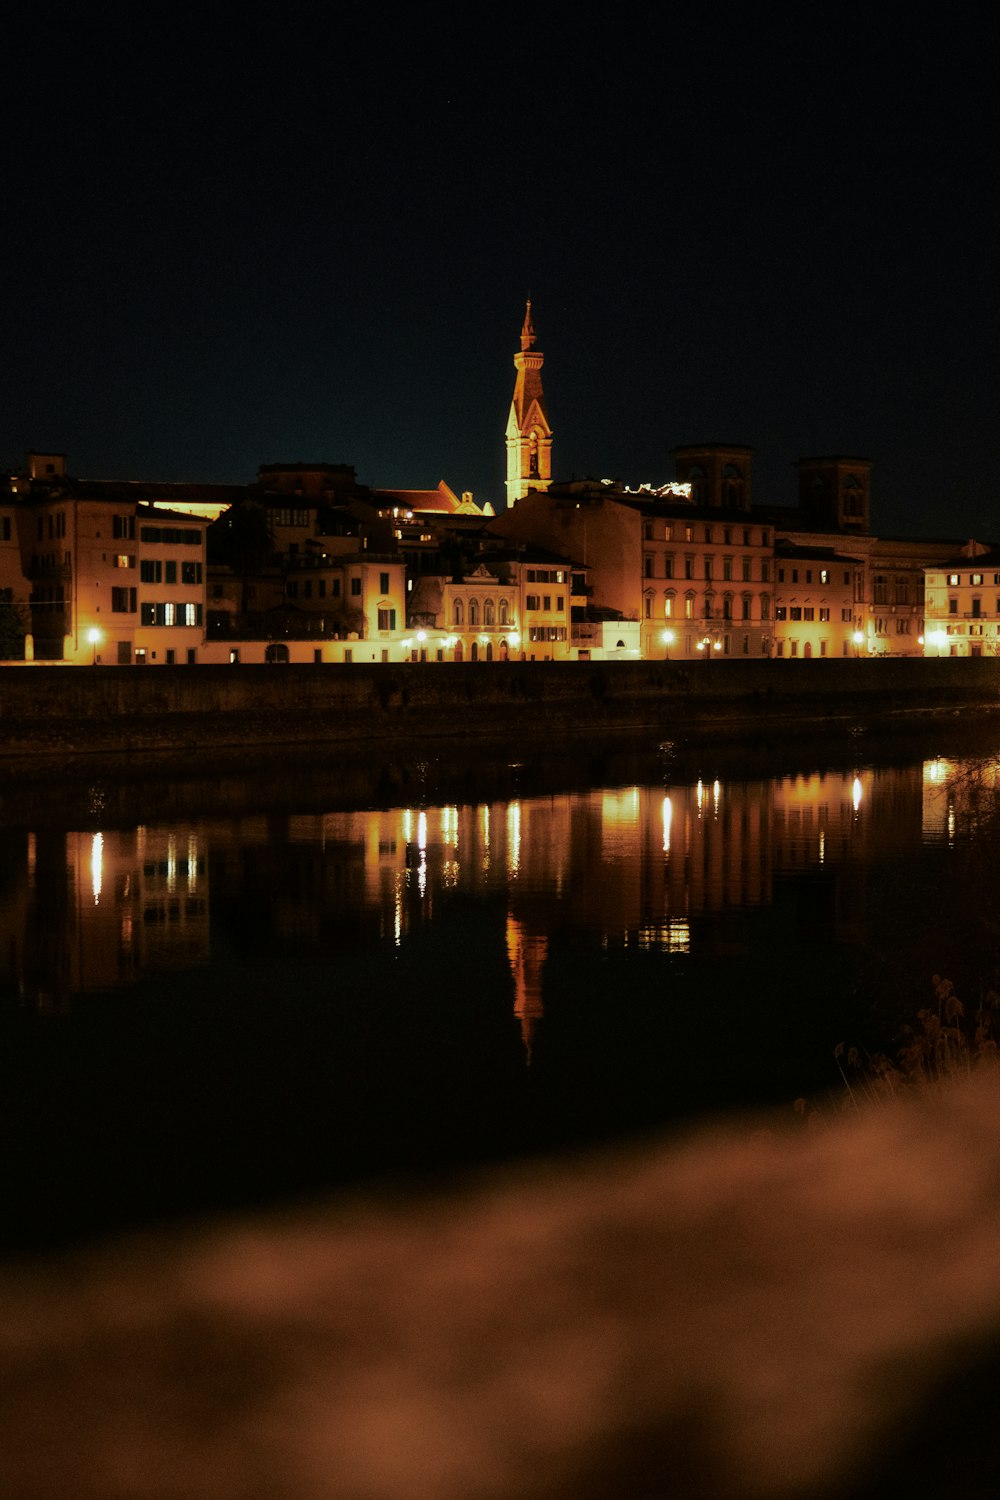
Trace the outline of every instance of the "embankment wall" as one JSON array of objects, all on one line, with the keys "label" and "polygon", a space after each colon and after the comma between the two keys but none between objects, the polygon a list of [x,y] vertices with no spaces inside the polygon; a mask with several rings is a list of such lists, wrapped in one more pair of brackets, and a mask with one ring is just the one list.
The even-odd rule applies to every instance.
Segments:
[{"label": "embankment wall", "polygon": [[1000,658],[915,659],[799,662],[387,664],[126,668],[102,667],[0,668],[0,755],[351,742],[425,736],[467,738],[504,734],[583,735],[604,731],[656,731],[667,737],[702,732],[737,734],[913,715],[1000,714]]}]

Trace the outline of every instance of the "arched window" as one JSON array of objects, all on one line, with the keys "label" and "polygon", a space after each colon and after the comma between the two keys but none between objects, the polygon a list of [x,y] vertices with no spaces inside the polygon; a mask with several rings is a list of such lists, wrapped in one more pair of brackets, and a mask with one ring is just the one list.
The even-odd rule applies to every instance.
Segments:
[{"label": "arched window", "polygon": [[470,661],[478,661],[478,645],[475,641],[471,644],[470,653]]},{"label": "arched window", "polygon": [[491,641],[486,644],[486,659],[488,662],[493,660],[493,645]]},{"label": "arched window", "polygon": [[483,623],[485,627],[492,628],[494,624],[495,611],[494,600],[488,599],[484,602],[483,617]]},{"label": "arched window", "polygon": [[463,659],[463,649],[461,641],[457,641],[454,650],[454,658],[455,662],[461,662]]},{"label": "arched window", "polygon": [[479,605],[476,599],[469,600],[469,622],[470,628],[479,626]]},{"label": "arched window", "polygon": [[675,597],[673,591],[666,593],[664,604],[664,617],[668,619],[673,618]]},{"label": "arched window", "polygon": [[464,623],[464,610],[462,600],[456,600],[454,606],[454,625],[457,627],[462,627]]},{"label": "arched window", "polygon": [[750,620],[752,616],[752,596],[748,594],[742,595],[742,620]]},{"label": "arched window", "polygon": [[723,503],[728,506],[738,508],[742,506],[744,491],[744,481],[742,472],[738,465],[726,464],[723,471]]},{"label": "arched window", "polygon": [[725,594],[723,600],[723,618],[726,620],[732,620],[732,594]]},{"label": "arched window", "polygon": [[686,619],[694,619],[694,614],[695,596],[693,592],[689,592],[685,594],[684,607],[684,614]]},{"label": "arched window", "polygon": [[509,623],[509,608],[507,599],[501,599],[499,605],[499,623],[501,627],[506,627]]},{"label": "arched window", "polygon": [[712,618],[713,608],[713,596],[710,594],[705,594],[703,613],[706,619]]}]

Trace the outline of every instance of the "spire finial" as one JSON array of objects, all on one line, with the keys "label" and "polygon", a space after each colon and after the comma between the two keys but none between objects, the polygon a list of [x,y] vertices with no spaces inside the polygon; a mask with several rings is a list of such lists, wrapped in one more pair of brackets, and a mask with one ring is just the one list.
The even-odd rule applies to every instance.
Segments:
[{"label": "spire finial", "polygon": [[531,320],[531,300],[529,295],[526,304],[526,311],[523,325],[521,333],[521,347],[522,351],[526,351],[531,348],[535,341],[535,332]]}]

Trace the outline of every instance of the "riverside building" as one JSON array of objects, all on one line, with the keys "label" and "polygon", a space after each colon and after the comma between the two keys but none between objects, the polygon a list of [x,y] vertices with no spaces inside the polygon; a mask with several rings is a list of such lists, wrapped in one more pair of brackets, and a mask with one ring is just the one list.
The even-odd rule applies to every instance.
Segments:
[{"label": "riverside building", "polygon": [[13,479],[4,513],[14,537],[26,592],[24,617],[28,654],[36,660],[89,664],[197,664],[204,640],[206,532],[212,510],[221,511],[238,487],[170,485],[75,480],[66,475],[63,454],[30,454],[28,475]]},{"label": "riverside building", "polygon": [[[349,465],[299,462],[262,465],[253,484],[237,486],[83,482],[66,476],[64,455],[31,453],[27,474],[12,476],[0,501],[0,647],[11,660],[18,638],[28,659],[94,664],[193,665],[212,662],[434,662],[515,660],[832,658],[942,654],[983,654],[992,638],[986,584],[962,583],[961,540],[880,537],[871,531],[871,462],[858,456],[832,455],[799,459],[797,505],[762,504],[752,496],[752,447],[712,441],[674,447],[675,480],[633,486],[609,479],[559,481],[553,477],[553,432],[542,382],[543,362],[528,301],[514,358],[515,384],[504,432],[507,508],[500,514],[451,488],[378,490],[359,484]],[[933,580],[932,645],[925,629],[925,578]]]},{"label": "riverside building", "polygon": [[924,654],[931,656],[1000,656],[1000,550],[971,540],[960,553],[941,566],[926,568],[925,573],[926,618]]}]

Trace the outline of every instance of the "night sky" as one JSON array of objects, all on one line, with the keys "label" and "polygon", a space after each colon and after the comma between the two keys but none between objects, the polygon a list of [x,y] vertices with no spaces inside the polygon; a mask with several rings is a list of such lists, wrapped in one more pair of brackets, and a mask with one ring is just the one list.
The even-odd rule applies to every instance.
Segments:
[{"label": "night sky", "polygon": [[755,447],[754,499],[792,504],[797,456],[843,452],[872,458],[874,528],[884,533],[1000,537],[995,479],[997,326],[996,43],[986,21],[917,23],[915,9],[709,8],[694,18],[664,9],[655,24],[614,10],[596,27],[572,12],[540,24],[515,8],[413,10],[334,24],[333,10],[198,8],[46,9],[6,25],[0,466],[17,467],[30,447],[63,451],[80,477],[252,481],[260,463],[305,459],[354,464],[362,482],[390,487],[451,486],[502,504],[506,420],[525,296],[532,295],[554,439],[554,473],[656,483],[672,477],[674,445],[716,439]]}]

